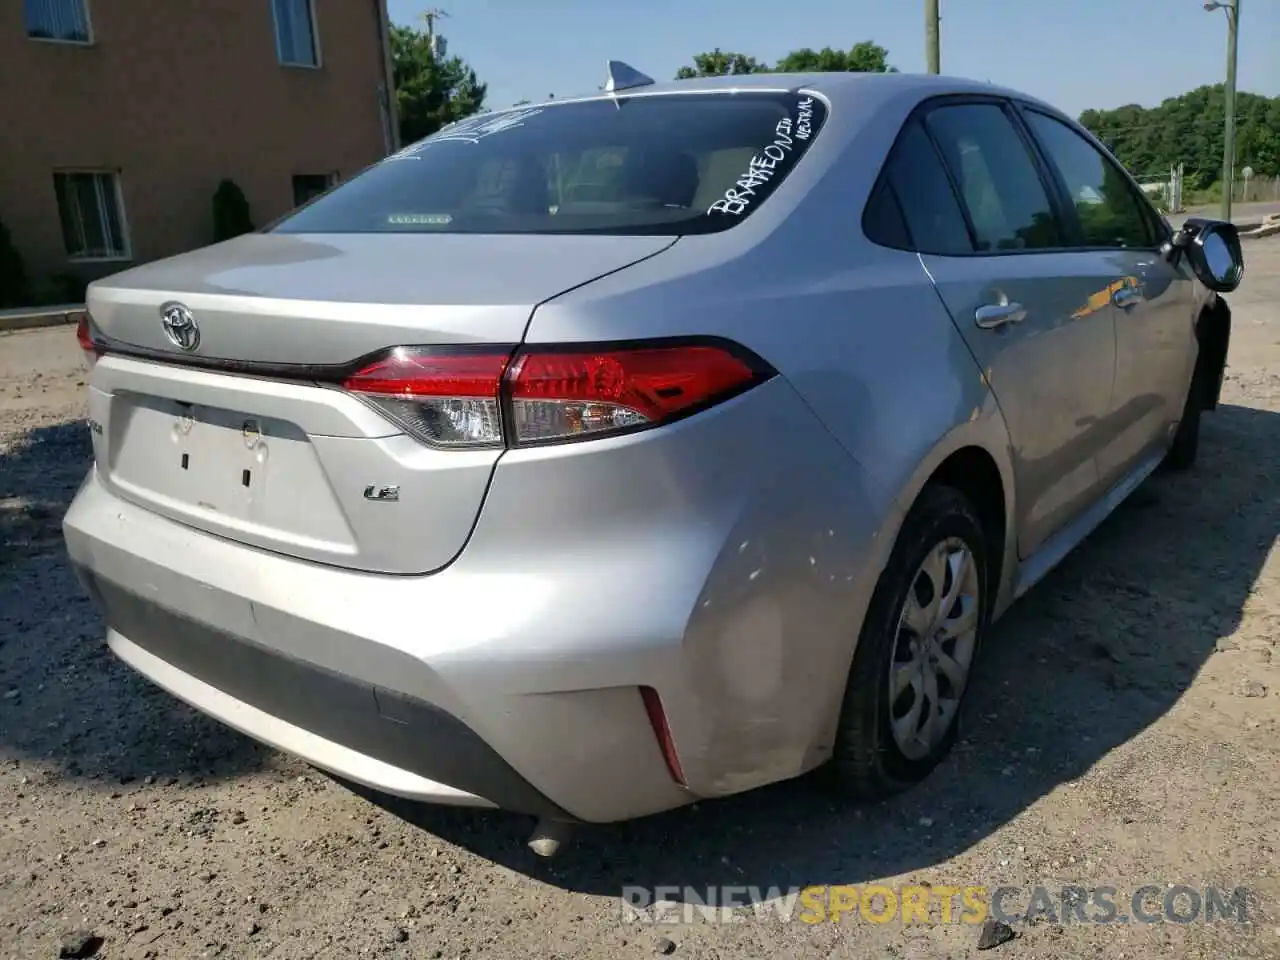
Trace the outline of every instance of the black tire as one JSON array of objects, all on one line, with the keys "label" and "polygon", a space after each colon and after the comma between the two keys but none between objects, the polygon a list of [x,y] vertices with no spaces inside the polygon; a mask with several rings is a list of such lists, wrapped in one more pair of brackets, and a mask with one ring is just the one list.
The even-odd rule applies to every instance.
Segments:
[{"label": "black tire", "polygon": [[[978,576],[978,618],[975,662],[989,618],[988,554],[986,537],[979,517],[967,498],[952,487],[938,485],[926,487],[904,521],[890,558],[874,592],[857,645],[846,687],[830,768],[831,778],[841,794],[857,801],[880,800],[898,793],[925,779],[953,747],[963,709],[957,710],[944,736],[926,756],[910,759],[898,748],[890,728],[889,675],[903,606],[923,561],[934,546],[953,536],[964,541],[976,563]],[[961,707],[973,685],[974,667],[971,661],[969,679],[961,696]]]},{"label": "black tire", "polygon": [[1172,443],[1163,463],[1167,469],[1175,471],[1185,471],[1191,469],[1197,461],[1201,419],[1203,409],[1201,400],[1202,372],[1198,365],[1189,388],[1180,420]]}]

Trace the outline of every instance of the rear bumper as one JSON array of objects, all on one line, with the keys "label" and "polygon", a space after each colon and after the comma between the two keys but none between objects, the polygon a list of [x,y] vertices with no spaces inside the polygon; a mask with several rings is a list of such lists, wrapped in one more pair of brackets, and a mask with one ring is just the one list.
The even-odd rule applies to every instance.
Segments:
[{"label": "rear bumper", "polygon": [[[493,806],[549,817],[567,818],[567,814],[536,790],[461,721],[431,704],[330,671],[192,621],[147,601],[85,570],[81,578],[111,625],[107,643],[118,656],[177,697],[278,748],[305,757],[362,782],[426,800],[462,805]],[[269,713],[254,704],[269,705]]]},{"label": "rear bumper", "polygon": [[[232,727],[350,780],[411,799],[477,805],[597,822],[627,819],[801,774],[827,758],[860,619],[898,521],[892,499],[874,488],[785,382],[779,379],[697,417],[645,435],[507,453],[500,462],[471,540],[453,565],[428,577],[363,573],[282,556],[195,530],[121,499],[90,474],[63,523],[72,564],[103,612],[114,652],[161,686]],[[651,686],[661,698],[686,783],[673,781],[645,711],[639,687]]]},{"label": "rear bumper", "polygon": [[[187,703],[252,737],[340,776],[408,799],[455,805],[486,806],[567,819],[619,820],[688,803],[689,793],[670,780],[635,687],[558,693],[553,686],[532,680],[521,657],[502,658],[480,635],[492,612],[469,600],[467,585],[436,578],[396,578],[362,575],[269,554],[189,529],[117,498],[91,475],[63,522],[72,567],[106,619],[109,647],[133,668]],[[474,613],[475,629],[438,641],[432,624],[453,621],[442,605],[453,586],[462,610]],[[504,749],[534,773],[545,789],[537,788],[502,755]],[[575,783],[573,768],[590,771]]]}]

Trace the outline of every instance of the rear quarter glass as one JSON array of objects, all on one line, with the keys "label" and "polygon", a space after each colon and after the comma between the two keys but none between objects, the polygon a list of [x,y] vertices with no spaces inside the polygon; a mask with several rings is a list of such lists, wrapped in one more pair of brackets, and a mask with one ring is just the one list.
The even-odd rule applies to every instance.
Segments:
[{"label": "rear quarter glass", "polygon": [[793,92],[654,94],[567,102],[470,117],[404,149],[277,223],[271,230],[280,233],[408,233],[678,235],[717,232],[734,226],[760,206],[798,164],[826,121],[827,107],[817,96]]}]

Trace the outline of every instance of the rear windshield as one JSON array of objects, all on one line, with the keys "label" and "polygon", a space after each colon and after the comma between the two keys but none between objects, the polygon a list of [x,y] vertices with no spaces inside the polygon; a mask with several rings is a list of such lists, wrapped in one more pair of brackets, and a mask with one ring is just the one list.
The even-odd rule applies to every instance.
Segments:
[{"label": "rear windshield", "polygon": [[384,160],[280,221],[271,229],[280,233],[520,233],[687,234],[720,231],[749,216],[788,175],[819,131],[827,112],[819,98],[799,93],[743,93],[647,95],[564,103],[476,116],[446,128]]}]

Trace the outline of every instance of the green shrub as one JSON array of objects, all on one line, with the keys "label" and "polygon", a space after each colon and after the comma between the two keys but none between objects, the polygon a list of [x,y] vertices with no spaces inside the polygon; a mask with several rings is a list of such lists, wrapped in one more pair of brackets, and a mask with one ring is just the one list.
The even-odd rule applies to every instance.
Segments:
[{"label": "green shrub", "polygon": [[242,190],[231,179],[224,179],[219,185],[213,197],[214,241],[219,242],[252,232],[255,228],[252,221],[248,202]]},{"label": "green shrub", "polygon": [[29,305],[30,293],[25,265],[21,255],[12,242],[10,234],[4,224],[0,222],[0,308],[23,306]]}]

